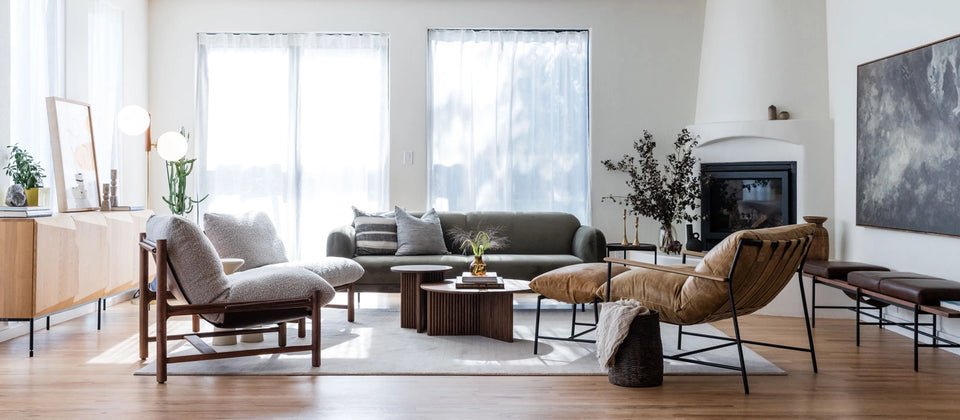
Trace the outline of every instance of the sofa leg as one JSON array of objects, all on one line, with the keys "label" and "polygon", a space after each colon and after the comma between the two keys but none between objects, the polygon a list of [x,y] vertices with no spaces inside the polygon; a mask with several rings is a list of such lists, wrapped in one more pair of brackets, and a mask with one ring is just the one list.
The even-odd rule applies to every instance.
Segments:
[{"label": "sofa leg", "polygon": [[302,318],[297,321],[298,325],[298,337],[303,339],[306,335],[306,318]]}]

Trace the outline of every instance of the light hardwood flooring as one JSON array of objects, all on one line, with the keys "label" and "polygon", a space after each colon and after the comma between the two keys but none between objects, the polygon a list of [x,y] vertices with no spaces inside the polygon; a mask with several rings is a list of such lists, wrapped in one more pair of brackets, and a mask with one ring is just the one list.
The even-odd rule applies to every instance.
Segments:
[{"label": "light hardwood flooring", "polygon": [[[137,358],[137,306],[124,302],[110,307],[104,314],[104,328],[97,333],[95,313],[37,332],[35,358],[27,358],[27,336],[0,343],[0,418],[305,418],[361,419],[366,418],[652,418],[679,417],[735,418],[812,417],[842,418],[887,416],[892,417],[957,418],[960,412],[960,357],[942,350],[920,349],[921,372],[912,371],[912,349],[910,339],[875,327],[863,327],[863,346],[854,346],[852,320],[819,320],[814,335],[821,373],[813,374],[808,354],[754,347],[757,351],[788,372],[787,376],[751,376],[751,394],[744,396],[738,376],[667,376],[662,387],[633,389],[610,385],[605,377],[333,376],[307,377],[171,377],[165,385],[157,385],[154,378],[131,375],[143,365]],[[741,323],[745,336],[795,345],[806,345],[802,319],[748,315]],[[378,305],[376,295],[364,294],[362,303]],[[713,324],[728,333],[733,333],[730,321]]]}]

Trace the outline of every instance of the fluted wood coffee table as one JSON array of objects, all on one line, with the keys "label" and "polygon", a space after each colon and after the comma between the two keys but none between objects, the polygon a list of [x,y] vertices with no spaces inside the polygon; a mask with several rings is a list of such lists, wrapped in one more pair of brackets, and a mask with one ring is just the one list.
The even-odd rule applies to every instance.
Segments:
[{"label": "fluted wood coffee table", "polygon": [[451,270],[452,266],[442,265],[402,265],[391,267],[391,271],[400,273],[401,297],[401,328],[416,328],[418,332],[423,332],[425,328],[425,298],[424,293],[420,288],[422,283],[443,282],[445,272]]},{"label": "fluted wood coffee table", "polygon": [[423,283],[420,287],[426,294],[426,331],[428,335],[479,335],[507,342],[513,342],[513,293],[530,291],[528,281],[504,279],[504,289],[457,289],[453,281],[449,280],[442,283]]}]

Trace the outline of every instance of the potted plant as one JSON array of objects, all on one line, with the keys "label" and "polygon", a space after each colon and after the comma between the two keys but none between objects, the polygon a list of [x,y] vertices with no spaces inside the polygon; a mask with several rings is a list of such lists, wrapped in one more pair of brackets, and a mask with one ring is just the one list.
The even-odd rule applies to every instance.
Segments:
[{"label": "potted plant", "polygon": [[629,177],[625,184],[633,191],[625,196],[603,196],[602,201],[609,200],[628,207],[636,215],[652,218],[660,223],[660,251],[666,253],[680,252],[675,239],[674,223],[695,221],[701,217],[692,211],[699,207],[698,201],[701,193],[701,184],[699,176],[693,173],[697,160],[691,153],[699,141],[687,129],[682,129],[674,143],[674,152],[667,156],[667,162],[661,166],[653,154],[656,144],[651,133],[644,130],[643,137],[635,140],[633,146],[638,155],[637,157],[625,155],[618,161],[605,160],[601,162],[608,170],[626,173]]},{"label": "potted plant", "polygon": [[27,206],[38,206],[39,202],[40,191],[43,186],[43,180],[45,177],[44,170],[39,164],[27,151],[16,144],[7,146],[10,150],[10,157],[7,165],[3,168],[6,174],[11,177],[13,184],[20,186],[26,191]]},{"label": "potted plant", "polygon": [[[172,214],[179,215],[183,215],[192,212],[194,208],[194,204],[198,204],[206,199],[208,195],[198,200],[191,197],[186,194],[186,190],[187,178],[192,172],[196,159],[188,159],[184,156],[177,160],[166,162],[166,169],[169,191],[169,197],[162,197],[163,201],[167,204]],[[179,133],[189,142],[190,134],[182,126]]]},{"label": "potted plant", "polygon": [[500,248],[505,244],[503,239],[497,237],[495,230],[490,230],[490,234],[484,231],[479,231],[475,233],[455,229],[454,234],[455,238],[461,242],[461,249],[465,252],[470,249],[474,255],[474,259],[470,266],[470,271],[473,276],[482,276],[486,275],[486,265],[483,261],[482,257],[485,252],[489,250]]}]

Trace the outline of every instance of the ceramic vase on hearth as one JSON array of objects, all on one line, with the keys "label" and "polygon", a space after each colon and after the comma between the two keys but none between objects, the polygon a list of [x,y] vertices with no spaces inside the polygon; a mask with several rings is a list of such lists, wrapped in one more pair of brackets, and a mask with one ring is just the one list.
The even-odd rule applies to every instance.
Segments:
[{"label": "ceramic vase on hearth", "polygon": [[829,235],[823,224],[827,219],[827,217],[813,216],[804,216],[803,218],[806,222],[815,224],[816,228],[812,242],[807,256],[807,260],[828,260],[829,256]]},{"label": "ceramic vase on hearth", "polygon": [[703,249],[703,245],[700,239],[700,234],[693,231],[693,224],[686,224],[686,250],[691,251],[701,252]]}]

